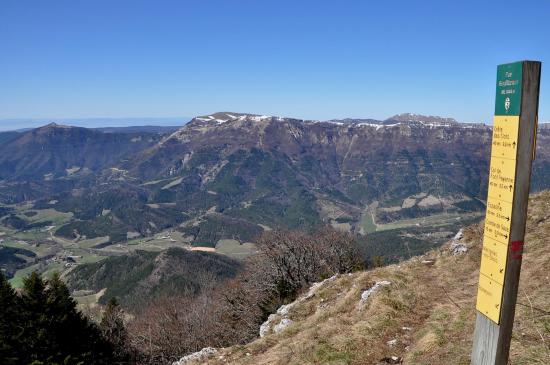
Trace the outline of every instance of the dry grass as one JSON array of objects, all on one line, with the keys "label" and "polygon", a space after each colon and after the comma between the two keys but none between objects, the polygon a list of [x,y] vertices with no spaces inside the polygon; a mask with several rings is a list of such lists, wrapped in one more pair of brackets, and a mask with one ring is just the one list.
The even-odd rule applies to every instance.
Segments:
[{"label": "dry grass", "polygon": [[[298,304],[289,313],[294,323],[279,334],[272,334],[246,345],[222,349],[206,363],[212,364],[378,364],[384,357],[401,356],[404,364],[469,364],[475,317],[475,302],[483,227],[481,223],[465,229],[464,241],[471,247],[465,255],[452,256],[447,246],[398,265],[342,276],[320,288],[313,297]],[[550,191],[533,195],[530,203],[527,235],[511,351],[511,364],[550,364],[550,246],[548,242],[550,235]],[[387,280],[393,283],[371,296],[364,309],[358,306],[361,293],[379,280]],[[437,260],[431,267],[420,262],[428,258]],[[398,340],[394,346],[387,345],[389,340]]]}]

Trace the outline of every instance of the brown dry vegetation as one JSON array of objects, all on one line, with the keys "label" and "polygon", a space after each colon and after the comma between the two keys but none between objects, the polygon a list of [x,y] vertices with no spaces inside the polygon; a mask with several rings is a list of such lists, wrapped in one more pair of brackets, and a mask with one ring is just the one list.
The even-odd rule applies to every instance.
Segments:
[{"label": "brown dry vegetation", "polygon": [[201,293],[197,296],[186,295],[163,297],[155,301],[141,312],[128,324],[129,338],[132,348],[136,349],[139,364],[170,363],[184,355],[207,346],[217,347],[248,343],[257,337],[259,328],[263,321],[282,304],[290,302],[302,291],[314,282],[338,273],[347,273],[357,269],[362,265],[356,240],[353,235],[327,228],[311,234],[300,232],[276,231],[265,232],[257,241],[258,251],[245,265],[245,269],[236,278],[220,283],[206,276],[196,278],[201,285]]},{"label": "brown dry vegetation", "polygon": [[[448,246],[402,263],[368,271],[342,275],[322,286],[313,297],[302,301],[291,309],[289,317],[295,322],[278,334],[271,334],[245,345],[226,348],[200,363],[222,364],[386,364],[384,360],[394,355],[403,358],[403,364],[469,364],[475,316],[475,303],[483,228],[483,223],[466,228],[463,240],[469,247],[468,253],[453,256]],[[548,242],[550,235],[550,191],[531,196],[526,241],[511,352],[510,364],[550,364],[550,246]],[[392,283],[374,294],[362,310],[358,305],[361,293],[379,280],[387,280]],[[421,261],[434,258],[436,264],[426,265]],[[395,339],[397,344],[391,346],[386,343]]]}]

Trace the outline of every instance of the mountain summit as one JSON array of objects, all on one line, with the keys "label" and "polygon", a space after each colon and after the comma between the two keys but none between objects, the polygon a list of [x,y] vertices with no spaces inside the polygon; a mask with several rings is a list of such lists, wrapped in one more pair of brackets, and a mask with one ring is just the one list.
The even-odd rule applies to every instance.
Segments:
[{"label": "mountain summit", "polygon": [[397,122],[406,123],[418,123],[426,125],[445,126],[455,126],[460,123],[453,118],[448,118],[437,116],[429,116],[417,114],[409,113],[405,113],[401,114],[395,115],[385,120],[385,123],[393,123]]},{"label": "mountain summit", "polygon": [[225,123],[229,121],[238,120],[257,120],[255,121],[265,120],[273,118],[272,116],[252,114],[248,113],[223,112],[217,112],[212,114],[203,116],[199,116],[193,119],[193,121],[208,122],[217,124],[221,124]]},{"label": "mountain summit", "polygon": [[54,122],[52,122],[36,129],[45,129],[60,128],[64,129],[71,128],[78,128],[67,125],[61,124]]}]

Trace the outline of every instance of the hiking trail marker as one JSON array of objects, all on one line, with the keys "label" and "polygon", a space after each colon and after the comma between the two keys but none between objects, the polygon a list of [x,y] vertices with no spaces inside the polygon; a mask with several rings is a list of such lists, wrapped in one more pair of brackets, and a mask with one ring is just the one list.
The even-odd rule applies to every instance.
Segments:
[{"label": "hiking trail marker", "polygon": [[541,62],[523,61],[497,66],[497,75],[495,110],[484,233],[476,306],[477,314],[471,362],[472,365],[506,365],[508,361],[522,259],[532,161],[535,155]]}]

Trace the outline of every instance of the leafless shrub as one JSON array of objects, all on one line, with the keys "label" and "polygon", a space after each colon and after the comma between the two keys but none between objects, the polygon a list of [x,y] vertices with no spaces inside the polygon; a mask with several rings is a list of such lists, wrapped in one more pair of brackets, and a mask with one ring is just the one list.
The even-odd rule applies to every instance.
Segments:
[{"label": "leafless shrub", "polygon": [[280,294],[284,296],[288,294],[292,296],[303,287],[334,274],[350,272],[361,267],[362,263],[358,249],[357,243],[353,235],[335,230],[331,228],[325,228],[312,234],[306,234],[302,232],[293,232],[277,231],[265,232],[258,241],[259,252],[264,257],[262,270],[267,270],[270,275],[268,279],[271,283],[277,283],[280,290],[289,290]]},{"label": "leafless shrub", "polygon": [[316,243],[326,262],[326,268],[329,273],[347,273],[358,270],[363,268],[363,263],[356,238],[352,234],[335,230],[329,227],[321,230],[314,234],[313,238]]},{"label": "leafless shrub", "polygon": [[259,253],[250,259],[244,272],[235,279],[224,292],[224,311],[227,315],[222,319],[232,331],[227,341],[231,343],[243,343],[249,341],[258,335],[258,329],[262,322],[281,305],[296,298],[300,291],[308,287],[314,282],[319,281],[336,273],[347,273],[361,268],[363,263],[358,250],[357,242],[353,235],[330,228],[326,228],[312,234],[293,231],[266,231],[257,241]]},{"label": "leafless shrub", "polygon": [[216,304],[209,295],[201,295],[195,298],[173,297],[159,299],[153,303],[135,320],[129,324],[130,339],[132,346],[141,352],[141,362],[150,364],[163,363],[168,363],[176,360],[184,354],[200,350],[206,344],[215,346],[219,345],[213,336],[218,332],[214,306]]}]

